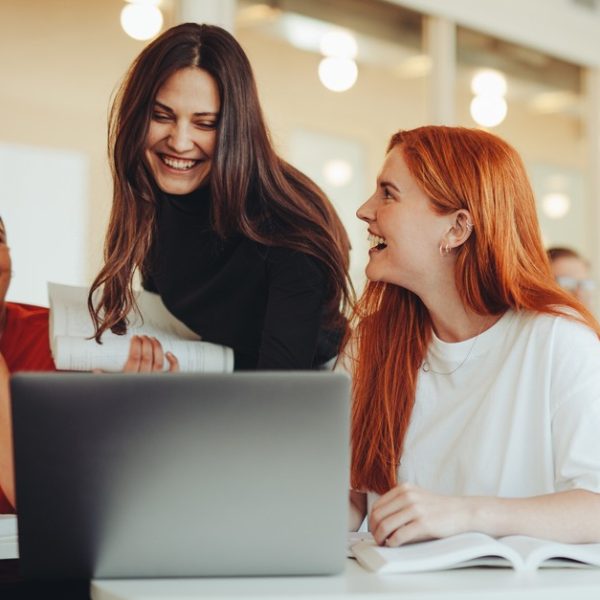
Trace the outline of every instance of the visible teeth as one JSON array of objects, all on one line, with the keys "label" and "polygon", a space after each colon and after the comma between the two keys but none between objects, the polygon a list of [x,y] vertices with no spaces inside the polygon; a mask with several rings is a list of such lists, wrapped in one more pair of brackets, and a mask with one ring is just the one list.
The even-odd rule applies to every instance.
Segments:
[{"label": "visible teeth", "polygon": [[175,159],[166,156],[162,156],[162,160],[163,160],[165,164],[172,168],[180,170],[186,170],[191,168],[195,165],[196,161],[194,160]]},{"label": "visible teeth", "polygon": [[369,234],[368,239],[369,242],[371,242],[373,248],[381,244],[386,245],[385,239],[383,237],[373,234]]}]

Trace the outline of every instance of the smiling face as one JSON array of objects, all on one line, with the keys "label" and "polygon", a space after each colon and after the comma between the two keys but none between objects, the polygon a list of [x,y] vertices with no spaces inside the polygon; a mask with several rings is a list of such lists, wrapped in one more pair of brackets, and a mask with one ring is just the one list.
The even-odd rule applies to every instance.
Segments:
[{"label": "smiling face", "polygon": [[436,214],[429,198],[420,188],[408,169],[400,146],[395,146],[387,155],[378,179],[375,193],[357,210],[357,216],[368,223],[369,236],[372,246],[369,252],[370,259],[365,271],[369,280],[391,283],[405,287],[417,293],[422,290],[424,284],[435,279],[437,265],[450,262],[441,257],[439,250],[440,244],[451,227],[452,216]]},{"label": "smiling face", "polygon": [[158,186],[163,192],[179,195],[191,193],[205,182],[210,172],[216,141],[218,120],[220,111],[220,99],[216,82],[210,74],[203,70],[195,67],[188,67],[177,71],[168,78],[158,91],[155,99],[152,117],[145,142],[145,157]]}]

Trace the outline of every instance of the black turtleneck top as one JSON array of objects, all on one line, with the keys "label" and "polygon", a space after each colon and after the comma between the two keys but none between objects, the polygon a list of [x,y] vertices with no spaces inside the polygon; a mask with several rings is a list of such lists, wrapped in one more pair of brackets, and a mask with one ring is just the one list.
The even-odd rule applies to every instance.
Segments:
[{"label": "black turtleneck top", "polygon": [[337,354],[341,335],[339,331],[326,330],[322,322],[326,283],[325,276],[317,260],[300,252],[288,248],[265,246],[240,235],[223,240],[212,230],[210,215],[211,198],[208,186],[187,195],[161,195],[158,206],[157,225],[151,251],[145,266],[144,288],[159,294],[170,312],[207,341],[232,347],[235,355],[235,369],[310,369],[319,366]]}]

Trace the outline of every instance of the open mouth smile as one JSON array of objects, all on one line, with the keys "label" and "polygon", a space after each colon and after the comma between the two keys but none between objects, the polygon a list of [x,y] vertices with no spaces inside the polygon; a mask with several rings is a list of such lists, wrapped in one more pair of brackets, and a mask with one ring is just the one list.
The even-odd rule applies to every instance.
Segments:
[{"label": "open mouth smile", "polygon": [[181,172],[185,172],[190,170],[202,162],[201,160],[191,159],[186,159],[176,158],[163,154],[158,154],[159,157],[164,164],[171,169]]},{"label": "open mouth smile", "polygon": [[370,248],[369,253],[374,252],[378,252],[383,250],[387,247],[387,243],[383,237],[370,233],[368,239],[371,244]]}]

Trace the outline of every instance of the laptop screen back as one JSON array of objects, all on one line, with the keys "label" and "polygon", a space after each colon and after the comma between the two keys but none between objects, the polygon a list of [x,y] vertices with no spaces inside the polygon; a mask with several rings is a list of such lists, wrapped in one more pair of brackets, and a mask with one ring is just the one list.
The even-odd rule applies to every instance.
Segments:
[{"label": "laptop screen back", "polygon": [[344,565],[348,499],[349,380],[344,374],[301,372],[257,372],[220,375],[178,374],[118,375],[65,374],[18,374],[11,381],[20,559],[23,576],[39,578],[81,578],[325,574],[342,571]]}]

